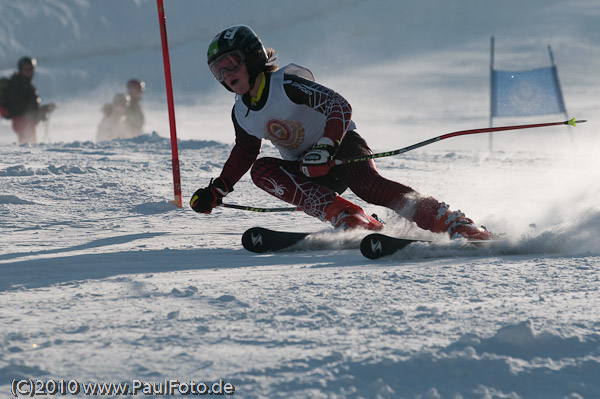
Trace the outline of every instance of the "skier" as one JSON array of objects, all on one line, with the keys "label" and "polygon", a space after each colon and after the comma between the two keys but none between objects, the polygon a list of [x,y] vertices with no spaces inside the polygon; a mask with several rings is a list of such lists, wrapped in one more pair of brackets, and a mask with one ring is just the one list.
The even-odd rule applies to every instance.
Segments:
[{"label": "skier", "polygon": [[[362,228],[377,231],[384,226],[375,218],[366,214],[363,208],[339,196],[348,188],[364,201],[389,208],[426,230],[438,233],[446,232],[452,237],[460,236],[478,239],[490,239],[493,235],[482,227],[478,227],[460,211],[450,211],[447,205],[431,197],[422,196],[411,188],[383,177],[378,173],[373,160],[333,166],[328,162],[333,158],[343,158],[372,154],[366,142],[356,131],[356,126],[351,119],[352,110],[350,104],[338,93],[315,82],[310,71],[293,63],[280,69],[275,62],[277,57],[273,48],[266,49],[254,31],[244,24],[227,28],[215,36],[209,44],[207,56],[208,65],[215,78],[228,90],[236,93],[232,116],[236,137],[235,145],[219,176],[193,194],[189,204],[196,212],[208,214],[222,202],[222,198],[233,191],[233,187],[250,168],[254,184],[270,194],[321,220],[330,222],[336,228]],[[264,157],[257,159],[263,138],[271,141],[278,149],[283,159]]]},{"label": "skier", "polygon": [[51,103],[40,106],[40,101],[37,90],[32,83],[35,69],[37,64],[36,60],[30,57],[21,57],[17,63],[18,68],[17,72],[12,75],[5,88],[0,106],[2,109],[2,115],[7,118],[12,119],[12,125],[13,129],[17,135],[19,144],[26,143],[34,144],[37,142],[36,129],[37,124],[41,121],[46,121],[50,113],[56,108],[55,104]]}]

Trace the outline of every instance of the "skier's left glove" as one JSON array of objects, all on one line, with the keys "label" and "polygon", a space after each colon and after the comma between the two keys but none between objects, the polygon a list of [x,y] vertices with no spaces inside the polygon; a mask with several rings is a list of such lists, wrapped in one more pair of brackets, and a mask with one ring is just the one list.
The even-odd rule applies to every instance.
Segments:
[{"label": "skier's left glove", "polygon": [[224,197],[234,189],[225,178],[219,177],[215,179],[212,179],[208,187],[197,190],[193,195],[190,201],[190,205],[193,210],[199,213],[211,214],[212,209],[222,204],[222,198]]},{"label": "skier's left glove", "polygon": [[300,167],[303,174],[309,177],[317,177],[327,175],[332,166],[330,162],[336,149],[336,142],[326,137],[322,137],[304,156],[301,162]]}]

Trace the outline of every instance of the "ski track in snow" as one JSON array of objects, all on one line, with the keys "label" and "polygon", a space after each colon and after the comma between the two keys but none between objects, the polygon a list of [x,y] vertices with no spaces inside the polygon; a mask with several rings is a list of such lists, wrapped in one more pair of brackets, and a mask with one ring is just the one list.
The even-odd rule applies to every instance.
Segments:
[{"label": "ski track in snow", "polygon": [[[210,215],[197,215],[186,206],[179,210],[169,200],[172,196],[170,148],[168,140],[155,134],[108,143],[82,142],[2,147],[0,209],[2,244],[0,251],[0,338],[0,392],[8,392],[12,378],[63,378],[84,381],[160,381],[166,378],[212,382],[221,378],[235,385],[237,398],[600,398],[599,258],[600,214],[593,198],[588,198],[576,179],[562,183],[574,189],[570,194],[548,200],[549,186],[526,189],[531,175],[544,182],[544,174],[582,166],[584,158],[575,163],[555,156],[502,153],[486,156],[465,152],[424,152],[378,161],[381,173],[435,195],[445,192],[472,217],[486,223],[491,230],[507,232],[506,240],[477,250],[436,236],[436,245],[415,244],[391,257],[377,261],[363,259],[357,249],[342,249],[339,241],[356,243],[361,233],[331,233],[326,225],[298,212],[267,215],[219,208]],[[183,141],[179,144],[184,198],[217,175],[232,146],[215,142]],[[258,255],[247,253],[240,247],[241,232],[254,225],[291,230],[324,231],[307,245],[317,249]],[[252,186],[247,174],[226,201],[261,206],[283,205]],[[388,220],[388,233],[426,236],[384,209],[362,203]],[[579,202],[562,216],[553,209],[578,194]],[[524,190],[518,199],[502,193],[501,188],[510,183]],[[538,205],[519,204],[521,197],[533,196]],[[586,184],[587,193],[597,193],[597,186]],[[493,174],[494,184],[485,181]]]}]

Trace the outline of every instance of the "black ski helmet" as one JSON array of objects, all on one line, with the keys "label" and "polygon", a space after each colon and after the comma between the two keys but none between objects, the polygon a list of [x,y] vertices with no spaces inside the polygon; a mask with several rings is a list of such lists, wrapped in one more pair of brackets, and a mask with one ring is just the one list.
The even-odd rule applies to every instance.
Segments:
[{"label": "black ski helmet", "polygon": [[[252,88],[258,75],[263,71],[267,61],[267,52],[260,39],[252,29],[245,25],[238,25],[225,29],[214,37],[209,44],[207,54],[207,62],[209,66],[215,60],[222,55],[231,51],[238,50],[242,52],[245,58],[246,67],[249,75],[249,83]],[[230,91],[232,91],[224,82],[220,82]]]},{"label": "black ski helmet", "polygon": [[17,65],[18,67],[18,71],[21,71],[22,67],[26,65],[30,65],[34,68],[36,67],[37,63],[37,61],[33,58],[26,56],[20,58]]}]

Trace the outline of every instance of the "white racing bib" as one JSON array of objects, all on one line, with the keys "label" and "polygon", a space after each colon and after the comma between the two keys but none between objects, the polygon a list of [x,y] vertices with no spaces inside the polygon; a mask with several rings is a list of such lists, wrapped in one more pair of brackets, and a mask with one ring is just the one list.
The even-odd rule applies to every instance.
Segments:
[{"label": "white racing bib", "polygon": [[[234,107],[234,111],[237,122],[248,133],[260,139],[270,140],[278,149],[284,160],[298,160],[303,153],[309,149],[323,136],[326,119],[324,114],[303,104],[297,104],[290,100],[284,89],[284,74],[293,74],[307,79],[314,80],[310,70],[291,64],[278,70],[271,75],[270,87],[267,101],[261,110],[249,110],[242,100],[242,96],[237,95]],[[303,86],[299,85],[299,89],[310,90]]]}]

